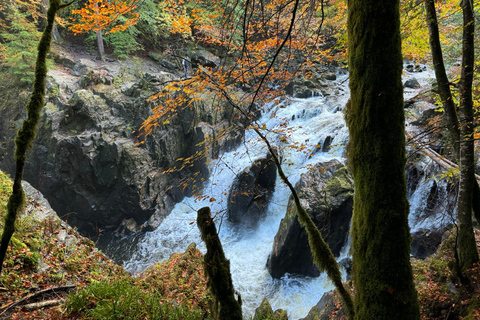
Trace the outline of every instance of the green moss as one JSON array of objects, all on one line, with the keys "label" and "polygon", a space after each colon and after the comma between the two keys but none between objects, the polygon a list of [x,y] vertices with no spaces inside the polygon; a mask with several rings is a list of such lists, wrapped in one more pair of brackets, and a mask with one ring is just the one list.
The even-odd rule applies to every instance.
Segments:
[{"label": "green moss", "polygon": [[355,284],[355,319],[362,319],[416,320],[421,318],[410,264],[410,234],[408,224],[408,202],[406,197],[405,164],[405,142],[403,96],[403,87],[401,81],[403,62],[401,51],[399,0],[376,1],[372,0],[348,0],[348,42],[351,97],[346,109],[346,120],[349,130],[348,161],[353,174],[355,186],[354,207],[351,231],[353,254],[353,277]]},{"label": "green moss", "polygon": [[210,210],[207,206],[198,210],[197,220],[197,224],[200,231],[202,239],[205,243],[207,248],[207,253],[205,254],[204,261],[205,275],[209,277],[207,284],[212,294],[213,302],[212,310],[213,318],[217,320],[229,319],[230,320],[242,320],[241,299],[237,300],[234,295],[234,290],[230,272],[230,265],[224,254],[222,246],[218,236],[214,222],[210,215]]}]

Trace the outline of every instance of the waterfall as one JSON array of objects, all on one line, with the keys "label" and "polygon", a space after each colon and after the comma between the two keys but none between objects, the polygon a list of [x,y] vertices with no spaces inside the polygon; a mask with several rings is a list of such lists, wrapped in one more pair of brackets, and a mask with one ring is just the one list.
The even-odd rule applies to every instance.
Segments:
[{"label": "waterfall", "polygon": [[[252,130],[247,130],[244,141],[236,150],[224,154],[210,165],[211,176],[204,186],[203,194],[217,199],[211,203],[208,199],[200,200],[188,197],[176,205],[171,213],[155,231],[147,233],[130,259],[124,263],[124,267],[131,272],[141,271],[155,263],[169,258],[172,253],[183,252],[191,242],[195,242],[200,250],[206,252],[196,225],[196,210],[204,206],[210,206],[213,213],[216,213],[216,223],[226,256],[230,261],[233,281],[236,289],[242,296],[244,316],[251,316],[264,297],[268,298],[274,309],[279,308],[286,309],[290,319],[304,317],[312,306],[316,304],[324,292],[331,290],[333,286],[324,275],[317,278],[300,277],[287,274],[281,279],[272,279],[267,270],[265,265],[281,220],[284,217],[290,192],[278,177],[266,216],[255,228],[248,229],[233,225],[227,220],[226,213],[228,193],[237,173],[250,166],[253,161],[266,155],[268,149]],[[290,181],[295,184],[310,165],[334,159],[342,160],[343,147],[348,137],[342,110],[348,96],[348,90],[344,87],[341,94],[329,100],[323,97],[315,97],[307,99],[288,99],[277,105],[265,106],[263,115],[259,121],[261,125],[265,124],[268,139],[282,151],[283,168]],[[329,152],[322,152],[317,146],[323,144],[327,137],[333,138]],[[302,144],[310,151],[298,150],[287,146],[285,139],[289,145],[298,146]]]},{"label": "waterfall", "polygon": [[[265,144],[255,134],[252,130],[247,130],[244,143],[235,150],[221,155],[219,159],[211,163],[211,176],[204,186],[203,195],[216,198],[212,203],[208,199],[200,200],[188,197],[176,205],[171,213],[155,231],[147,233],[130,259],[124,263],[124,267],[131,272],[141,271],[155,263],[169,258],[172,253],[183,252],[191,242],[195,242],[201,251],[205,253],[205,247],[201,240],[196,224],[196,211],[203,206],[210,206],[213,213],[216,213],[216,223],[226,256],[230,261],[234,287],[242,295],[244,317],[252,316],[264,297],[268,298],[274,310],[280,308],[287,310],[289,319],[296,319],[306,316],[309,310],[317,303],[324,293],[334,288],[324,273],[318,278],[302,277],[286,274],[282,279],[272,279],[265,265],[281,220],[285,214],[290,192],[277,176],[275,189],[268,208],[266,217],[255,228],[247,229],[232,225],[227,219],[226,214],[228,193],[237,173],[250,166],[253,161],[266,155],[267,151]],[[344,162],[343,153],[348,134],[342,110],[349,96],[346,75],[340,75],[336,82],[335,95],[298,99],[289,98],[278,105],[267,105],[259,122],[268,131],[267,137],[273,145],[282,150],[283,168],[291,183],[295,184],[303,173],[312,165],[334,159]],[[330,148],[327,153],[319,150],[318,145],[322,145],[328,139],[332,139]],[[285,138],[293,146],[306,145],[309,151],[290,149],[285,143]],[[344,249],[341,257],[346,257],[348,250]],[[412,96],[411,89],[405,95]],[[422,183],[417,186],[423,187]]]}]

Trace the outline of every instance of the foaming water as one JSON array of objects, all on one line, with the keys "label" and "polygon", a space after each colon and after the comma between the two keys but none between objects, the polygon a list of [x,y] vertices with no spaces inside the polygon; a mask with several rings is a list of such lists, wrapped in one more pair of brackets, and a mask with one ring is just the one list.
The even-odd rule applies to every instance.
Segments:
[{"label": "foaming water", "polygon": [[[190,243],[195,242],[201,251],[205,253],[205,248],[196,225],[196,210],[208,205],[216,216],[216,223],[225,253],[230,262],[233,281],[235,288],[242,296],[244,317],[252,316],[264,297],[268,299],[274,309],[281,308],[287,310],[289,319],[296,319],[306,316],[309,310],[317,303],[324,293],[335,288],[324,274],[315,278],[286,275],[281,279],[273,279],[267,271],[266,264],[268,256],[272,249],[273,241],[281,220],[285,214],[290,192],[277,176],[276,186],[268,207],[266,217],[254,228],[247,229],[232,225],[226,218],[227,199],[230,188],[237,174],[250,165],[253,161],[266,155],[267,151],[265,144],[255,134],[252,130],[246,130],[244,143],[235,150],[224,154],[210,165],[211,176],[204,186],[203,195],[217,199],[211,203],[208,198],[203,200],[187,198],[175,206],[171,213],[155,231],[147,233],[130,259],[123,264],[129,272],[139,272],[155,263],[169,258],[172,253],[184,251]],[[265,106],[263,115],[259,121],[259,128],[265,126],[264,132],[273,145],[279,149],[282,159],[282,168],[293,185],[310,166],[334,159],[344,162],[343,153],[348,134],[342,110],[348,98],[349,94],[345,75],[338,78],[338,92],[335,96],[304,99],[291,99],[274,106]],[[320,148],[328,137],[333,140],[329,152],[322,152]],[[338,261],[347,256],[348,247],[345,247]]]},{"label": "foaming water", "polygon": [[[155,231],[147,233],[130,260],[124,262],[124,267],[131,272],[139,272],[157,262],[169,258],[172,253],[183,252],[191,242],[195,242],[200,250],[205,252],[205,248],[196,225],[196,211],[203,206],[209,206],[216,215],[216,223],[225,253],[230,262],[233,281],[235,288],[242,296],[244,316],[251,316],[264,297],[268,298],[274,309],[279,308],[286,309],[290,319],[304,317],[312,306],[316,304],[324,292],[331,290],[333,286],[324,275],[316,278],[287,275],[281,279],[273,279],[267,271],[266,264],[268,256],[272,249],[274,237],[286,210],[290,192],[277,176],[276,186],[264,219],[258,222],[256,227],[247,229],[232,225],[226,218],[226,213],[228,193],[237,174],[250,165],[253,161],[266,155],[267,148],[251,129],[245,133],[245,142],[235,150],[224,154],[212,164],[211,170],[212,174],[205,185],[203,194],[217,199],[211,203],[208,198],[203,200],[188,198],[175,206],[171,213]],[[348,136],[342,113],[338,107],[327,105],[324,97],[286,101],[276,106],[266,106],[262,117],[259,122],[265,129],[268,139],[279,149],[283,160],[283,168],[291,183],[295,184],[310,165],[335,158],[342,161],[343,146]],[[331,149],[327,152],[322,152],[318,148],[329,135],[333,139]]]}]

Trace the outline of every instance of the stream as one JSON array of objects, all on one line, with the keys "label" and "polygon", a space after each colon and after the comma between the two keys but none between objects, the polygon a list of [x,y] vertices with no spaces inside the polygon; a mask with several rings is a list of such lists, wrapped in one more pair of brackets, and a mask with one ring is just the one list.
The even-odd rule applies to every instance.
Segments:
[{"label": "stream", "polygon": [[[252,130],[247,130],[244,141],[236,150],[224,154],[210,164],[210,179],[204,184],[203,195],[207,197],[202,200],[198,198],[186,198],[175,206],[172,212],[155,231],[146,233],[135,241],[132,254],[121,257],[126,270],[133,273],[140,272],[157,262],[168,259],[174,252],[184,252],[190,243],[195,242],[201,251],[206,252],[196,224],[196,211],[201,207],[210,206],[215,218],[225,253],[230,262],[233,281],[235,288],[242,296],[244,317],[247,319],[252,316],[264,297],[268,299],[274,310],[279,308],[287,310],[289,319],[297,319],[306,316],[308,312],[320,299],[324,293],[335,288],[325,275],[315,278],[286,274],[282,279],[273,279],[267,271],[266,262],[281,220],[285,214],[290,193],[285,184],[277,177],[275,189],[269,204],[266,217],[253,228],[242,228],[229,222],[226,215],[228,193],[237,174],[250,165],[253,161],[266,155],[268,149]],[[334,88],[335,94],[327,97],[314,97],[307,99],[299,99],[289,98],[277,105],[264,106],[263,114],[258,123],[265,126],[268,138],[272,144],[282,150],[283,168],[290,182],[294,185],[299,179],[301,174],[317,163],[336,159],[344,163],[344,146],[348,138],[348,132],[344,119],[343,108],[349,97],[347,75],[338,75]],[[414,202],[411,207],[415,217],[420,216],[431,181],[419,182],[410,199]],[[326,153],[316,149],[316,145],[322,145],[327,137],[333,138],[332,146]],[[289,145],[299,146],[304,144],[309,151],[286,147],[285,138]],[[425,71],[424,78],[419,79],[424,85],[432,74]],[[338,260],[347,256],[349,249],[347,244]],[[419,90],[406,90],[406,98],[414,95]],[[430,222],[424,220],[422,226],[427,228]],[[411,216],[410,223],[415,223],[416,219]],[[214,197],[216,201],[210,201],[210,197]]]}]

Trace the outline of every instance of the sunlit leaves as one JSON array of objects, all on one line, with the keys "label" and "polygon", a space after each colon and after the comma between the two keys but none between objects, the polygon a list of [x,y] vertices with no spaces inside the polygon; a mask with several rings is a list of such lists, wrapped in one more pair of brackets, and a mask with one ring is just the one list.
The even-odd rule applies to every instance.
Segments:
[{"label": "sunlit leaves", "polygon": [[[129,27],[134,25],[138,22],[139,16],[134,10],[137,8],[136,5],[137,0],[89,0],[84,7],[78,10],[72,10],[72,14],[77,15],[77,18],[72,18],[73,22],[70,28],[74,33],[83,33],[91,30],[95,31],[104,30],[108,33],[113,33],[126,30]],[[118,23],[118,17],[122,15],[125,19],[123,24]]]}]

